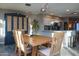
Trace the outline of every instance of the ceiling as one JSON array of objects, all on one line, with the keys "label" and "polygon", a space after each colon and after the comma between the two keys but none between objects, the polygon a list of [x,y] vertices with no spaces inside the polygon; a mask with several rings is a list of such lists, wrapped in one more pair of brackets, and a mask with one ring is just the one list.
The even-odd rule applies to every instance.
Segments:
[{"label": "ceiling", "polygon": [[[48,3],[48,11],[51,15],[52,14],[59,16],[70,16],[77,15],[78,17],[79,14],[73,14],[73,12],[75,12],[79,13],[79,3]],[[38,14],[40,11],[43,6],[44,8],[45,3],[31,3],[31,4],[30,8],[29,6],[25,6],[25,3],[0,3],[0,8],[3,9],[8,9],[17,10],[25,12],[31,12],[33,14]],[[70,11],[65,11],[68,9]]]}]

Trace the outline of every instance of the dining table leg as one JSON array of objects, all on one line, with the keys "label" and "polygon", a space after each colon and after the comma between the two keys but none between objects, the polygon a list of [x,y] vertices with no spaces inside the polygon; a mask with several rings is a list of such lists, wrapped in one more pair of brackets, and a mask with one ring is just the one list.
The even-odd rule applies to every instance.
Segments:
[{"label": "dining table leg", "polygon": [[36,56],[37,54],[37,46],[33,46],[35,47],[32,47],[32,56]]}]

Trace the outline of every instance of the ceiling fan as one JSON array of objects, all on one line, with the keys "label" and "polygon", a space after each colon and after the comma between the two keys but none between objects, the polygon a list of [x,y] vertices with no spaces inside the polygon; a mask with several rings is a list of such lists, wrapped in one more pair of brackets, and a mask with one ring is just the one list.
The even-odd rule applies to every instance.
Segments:
[{"label": "ceiling fan", "polygon": [[[49,15],[53,17],[54,18],[59,16],[54,15],[54,13],[48,9],[49,5],[48,7],[48,3],[45,3],[42,8],[41,8],[39,13],[36,15],[40,16],[44,16]],[[30,7],[32,5],[28,3],[27,3],[24,5]],[[26,14],[31,15],[32,15],[32,12],[30,11]]]},{"label": "ceiling fan", "polygon": [[43,4],[45,5],[40,9],[39,15],[48,15],[48,3]]},{"label": "ceiling fan", "polygon": [[51,12],[48,8],[48,3],[45,3],[43,7],[41,9],[39,15],[46,16],[50,15],[50,16],[54,17],[58,17],[59,16],[55,16],[53,12]]}]

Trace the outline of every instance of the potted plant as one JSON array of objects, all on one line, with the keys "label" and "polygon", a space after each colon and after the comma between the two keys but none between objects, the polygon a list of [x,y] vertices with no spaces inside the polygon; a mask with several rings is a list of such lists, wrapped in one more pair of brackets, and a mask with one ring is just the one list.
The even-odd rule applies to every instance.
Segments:
[{"label": "potted plant", "polygon": [[32,24],[33,34],[36,35],[39,29],[39,24],[37,20],[33,20]]}]

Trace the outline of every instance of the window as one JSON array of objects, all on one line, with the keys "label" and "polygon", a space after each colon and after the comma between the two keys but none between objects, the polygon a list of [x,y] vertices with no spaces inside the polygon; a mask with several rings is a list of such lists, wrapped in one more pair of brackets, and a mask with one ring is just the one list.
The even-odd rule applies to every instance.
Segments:
[{"label": "window", "polygon": [[5,30],[4,26],[5,22],[1,19],[0,20],[0,36],[4,36],[5,34]]},{"label": "window", "polygon": [[79,23],[77,23],[76,26],[76,30],[79,31]]}]

